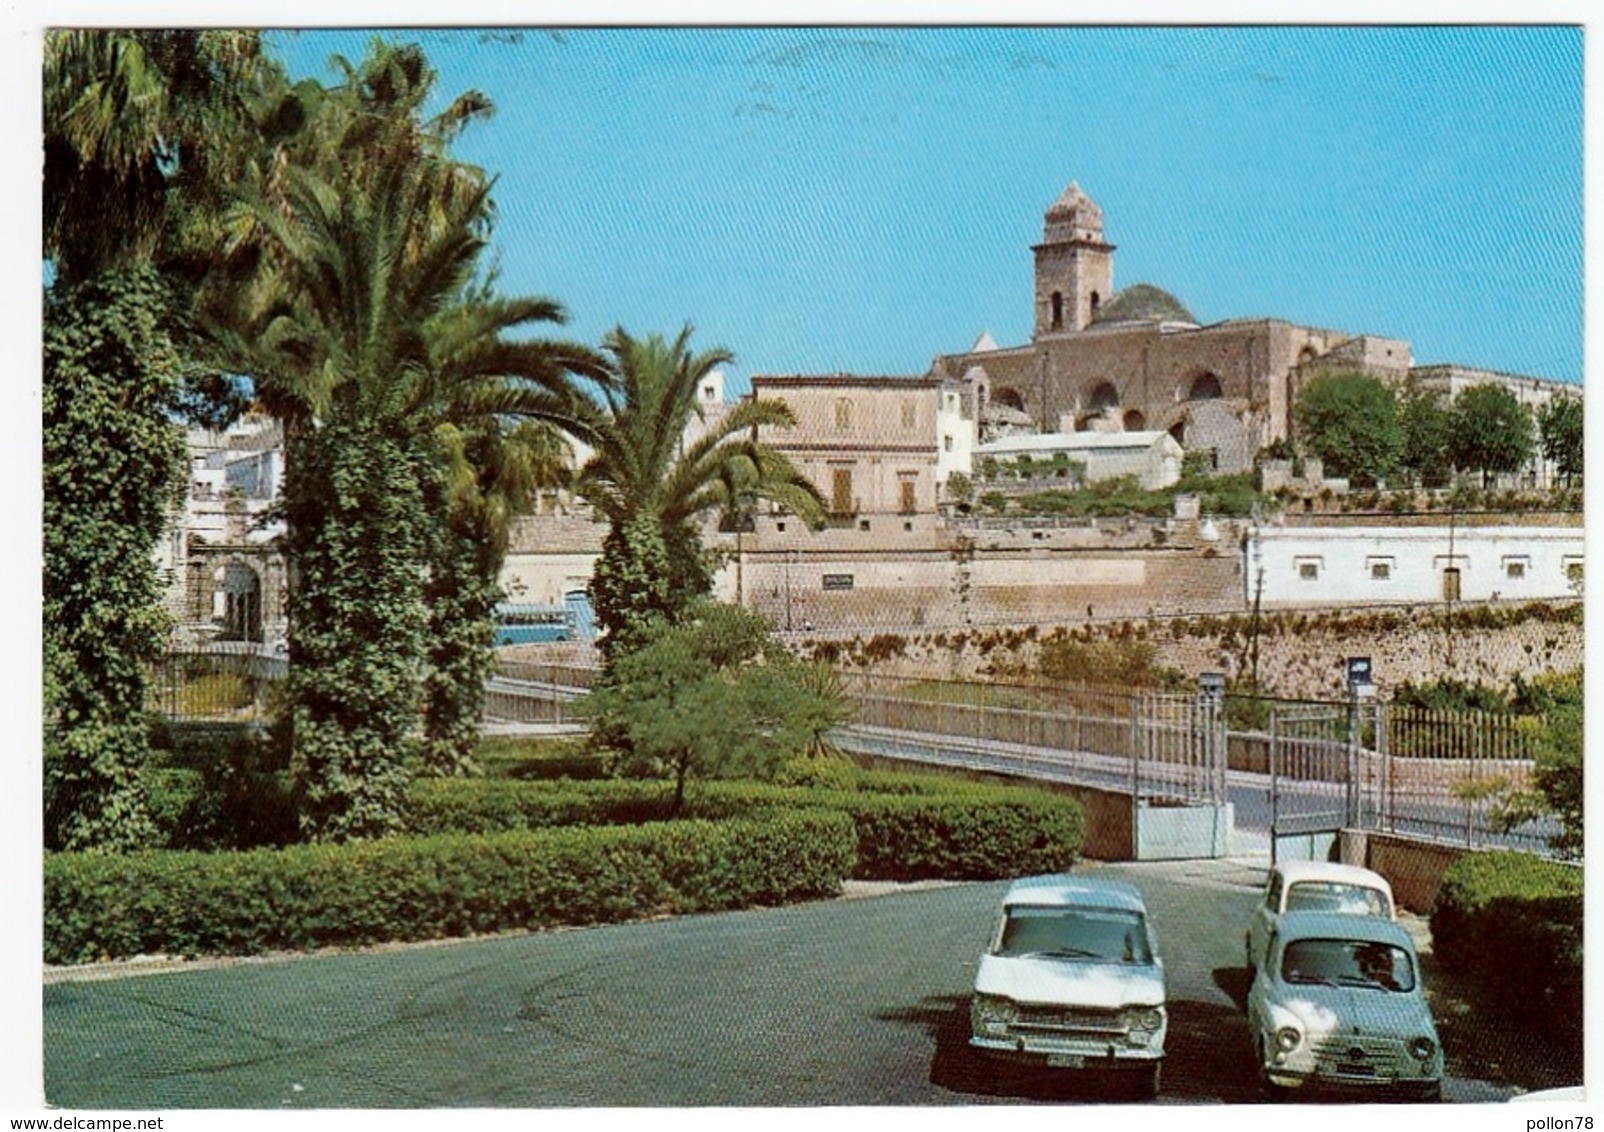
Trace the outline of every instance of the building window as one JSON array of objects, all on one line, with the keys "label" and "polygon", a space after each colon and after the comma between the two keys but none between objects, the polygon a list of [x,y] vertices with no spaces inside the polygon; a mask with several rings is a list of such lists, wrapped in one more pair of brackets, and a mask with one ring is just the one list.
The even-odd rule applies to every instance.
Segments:
[{"label": "building window", "polygon": [[852,401],[846,397],[837,400],[835,407],[835,423],[838,431],[848,431],[852,426]]},{"label": "building window", "polygon": [[1529,558],[1522,556],[1504,558],[1504,569],[1507,580],[1521,580],[1526,577],[1529,564]]},{"label": "building window", "polygon": [[943,436],[943,443],[944,451],[949,453],[953,451],[953,438],[949,435]]},{"label": "building window", "polygon": [[915,427],[917,422],[917,407],[916,403],[909,401],[903,403],[901,407],[902,425],[903,429],[911,429]]},{"label": "building window", "polygon": [[1389,581],[1392,577],[1395,559],[1388,557],[1374,557],[1367,560],[1369,575],[1372,580],[1379,581]]},{"label": "building window", "polygon": [[837,468],[832,470],[832,510],[837,514],[845,515],[853,513],[853,487],[852,472],[850,468]]},{"label": "building window", "polygon": [[1583,559],[1579,557],[1568,557],[1563,560],[1562,567],[1566,581],[1578,585],[1582,583],[1584,576]]},{"label": "building window", "polygon": [[916,500],[916,480],[910,476],[904,476],[899,479],[900,512],[905,515],[915,513],[917,509]]},{"label": "building window", "polygon": [[1316,557],[1302,557],[1295,559],[1294,564],[1299,579],[1303,581],[1317,581],[1321,578],[1323,559]]},{"label": "building window", "polygon": [[1063,310],[1063,295],[1059,292],[1054,292],[1051,297],[1051,328],[1058,329],[1062,328]]}]

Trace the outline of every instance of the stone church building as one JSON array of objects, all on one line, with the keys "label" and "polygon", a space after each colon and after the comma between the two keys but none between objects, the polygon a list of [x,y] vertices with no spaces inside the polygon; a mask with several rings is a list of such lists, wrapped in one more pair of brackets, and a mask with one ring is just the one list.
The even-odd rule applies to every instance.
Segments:
[{"label": "stone church building", "polygon": [[982,442],[1012,432],[1165,431],[1189,451],[1209,451],[1219,472],[1247,470],[1257,449],[1288,434],[1292,407],[1301,381],[1326,371],[1363,372],[1399,382],[1408,376],[1411,355],[1406,341],[1300,326],[1276,319],[1245,319],[1200,326],[1178,298],[1144,283],[1116,292],[1114,285],[1114,246],[1106,241],[1101,210],[1074,182],[1046,211],[1042,243],[1035,245],[1034,330],[1029,344],[1001,349],[985,334],[968,353],[936,357],[930,376],[961,381],[967,410],[978,424]]}]

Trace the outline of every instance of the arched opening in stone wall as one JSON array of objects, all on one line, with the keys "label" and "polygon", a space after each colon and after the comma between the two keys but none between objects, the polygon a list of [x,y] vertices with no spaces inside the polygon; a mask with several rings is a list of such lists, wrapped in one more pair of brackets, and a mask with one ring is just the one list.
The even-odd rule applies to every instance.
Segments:
[{"label": "arched opening in stone wall", "polygon": [[1023,398],[1018,391],[1011,387],[1004,387],[994,390],[991,400],[993,404],[1021,412],[1025,410]]},{"label": "arched opening in stone wall", "polygon": [[224,574],[224,622],[222,639],[240,641],[262,641],[262,590],[260,577],[255,569],[242,563],[231,563],[226,566]]},{"label": "arched opening in stone wall", "polygon": [[1142,431],[1146,428],[1146,419],[1143,413],[1135,409],[1125,412],[1123,420],[1124,430],[1133,432]]},{"label": "arched opening in stone wall", "polygon": [[1103,381],[1095,386],[1091,391],[1086,403],[1086,410],[1092,414],[1096,414],[1108,409],[1117,408],[1120,401],[1118,390],[1111,381]]},{"label": "arched opening in stone wall", "polygon": [[1219,378],[1211,372],[1206,372],[1196,376],[1189,385],[1186,400],[1197,401],[1220,399],[1223,395],[1223,387]]},{"label": "arched opening in stone wall", "polygon": [[1185,420],[1183,419],[1176,422],[1168,430],[1171,436],[1180,444],[1184,447],[1185,443]]},{"label": "arched opening in stone wall", "polygon": [[1063,320],[1063,297],[1061,292],[1054,292],[1051,296],[1051,328],[1056,329],[1062,328]]},{"label": "arched opening in stone wall", "polygon": [[1100,294],[1094,290],[1090,296],[1090,316],[1092,320],[1095,320],[1098,314],[1100,306]]}]

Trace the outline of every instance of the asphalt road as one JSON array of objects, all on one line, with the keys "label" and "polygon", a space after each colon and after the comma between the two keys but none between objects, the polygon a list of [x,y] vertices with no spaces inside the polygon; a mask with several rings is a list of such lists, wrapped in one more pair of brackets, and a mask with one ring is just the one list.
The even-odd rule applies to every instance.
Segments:
[{"label": "asphalt road", "polygon": [[[1094,1077],[998,1076],[966,1048],[968,994],[1004,883],[953,885],[788,907],[370,952],[267,960],[112,979],[50,979],[44,989],[44,1077],[49,1104],[73,1108],[185,1109],[933,1105],[1120,1100]],[[1166,963],[1172,1021],[1161,1104],[1256,1102],[1258,1097],[1242,1003],[1241,932],[1263,873],[1249,862],[1224,861],[1095,866],[1136,881],[1147,896]],[[1446,1090],[1449,1100],[1494,1100],[1512,1090],[1454,1078]]]}]

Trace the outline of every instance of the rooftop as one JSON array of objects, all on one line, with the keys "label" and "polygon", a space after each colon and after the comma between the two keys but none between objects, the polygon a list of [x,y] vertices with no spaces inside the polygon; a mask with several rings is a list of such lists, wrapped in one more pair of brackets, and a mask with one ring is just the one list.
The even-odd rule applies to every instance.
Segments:
[{"label": "rooftop", "polygon": [[1051,874],[1017,879],[1010,887],[1004,899],[1004,905],[1016,904],[1116,908],[1140,912],[1145,910],[1145,904],[1139,891],[1130,883],[1116,879],[1080,874]]}]

